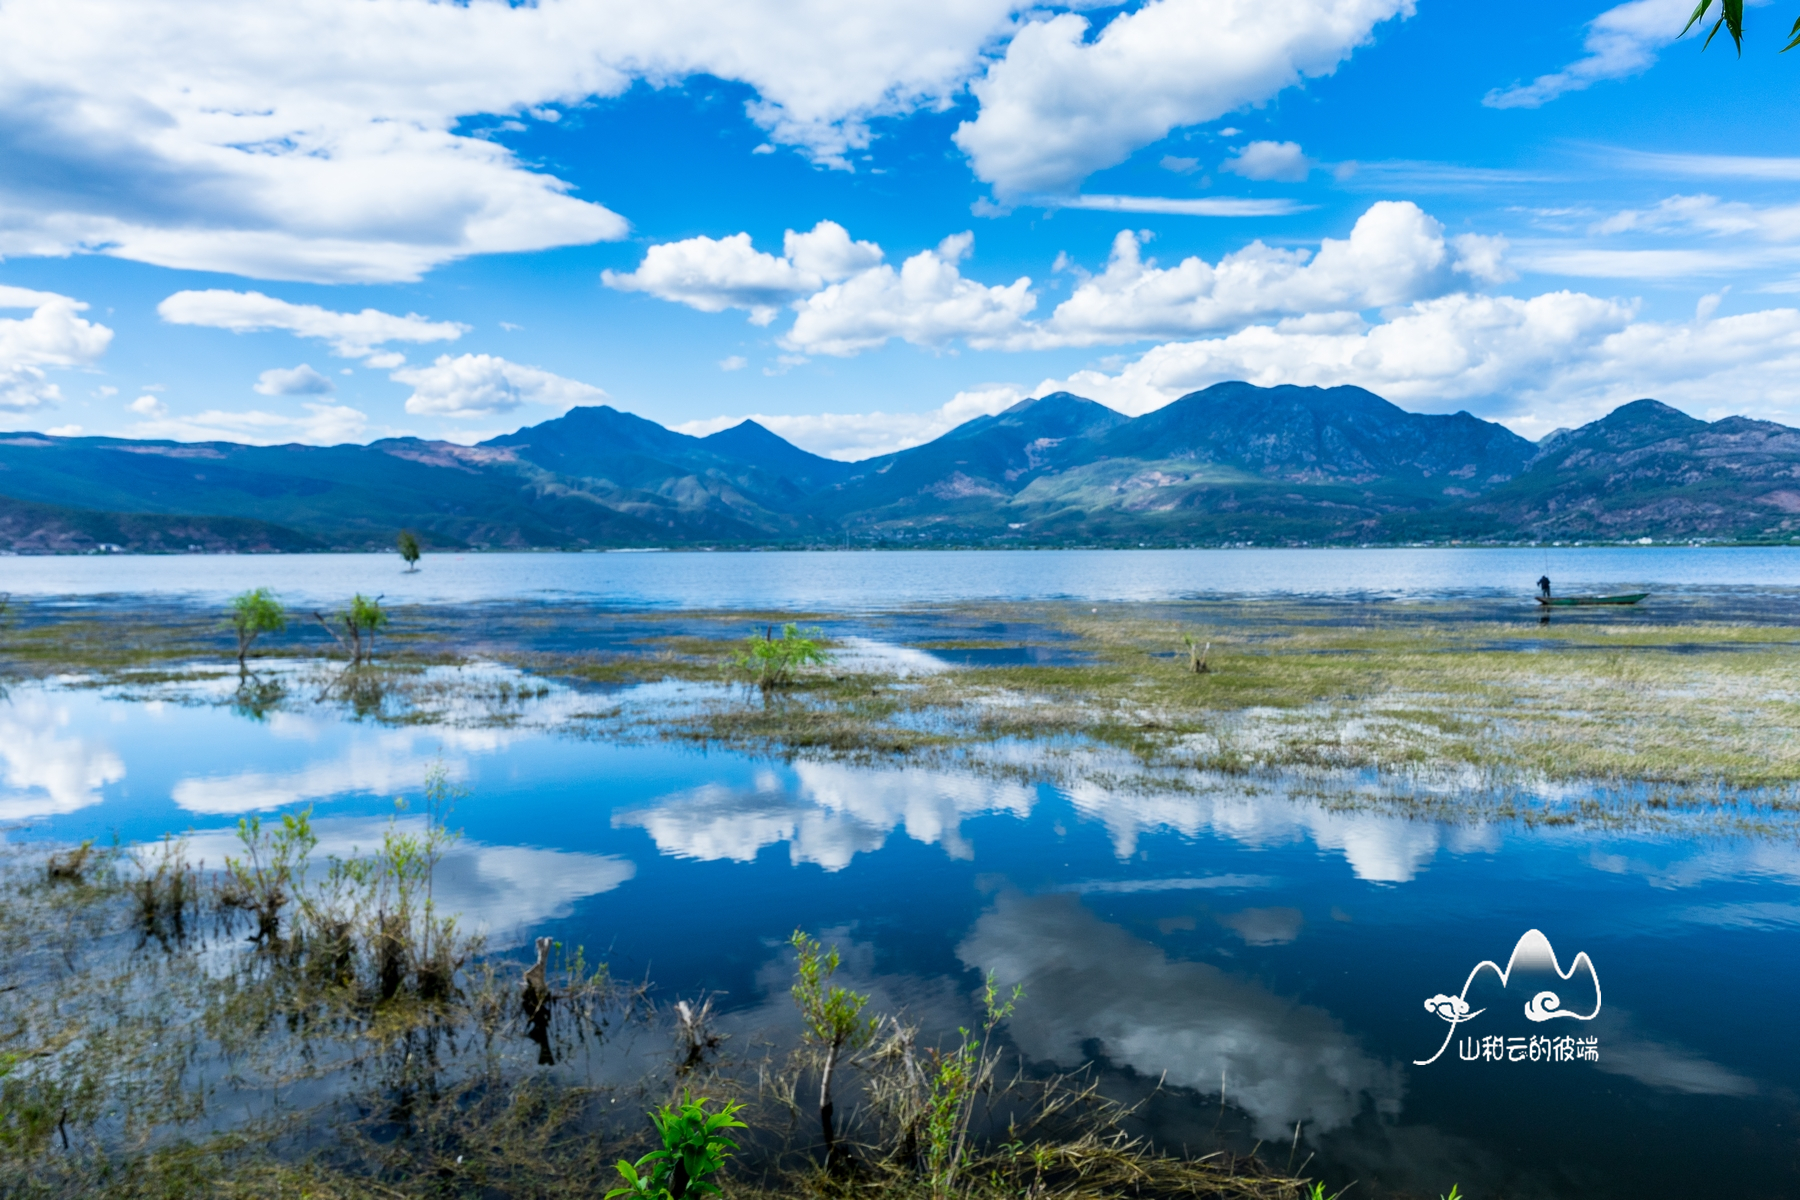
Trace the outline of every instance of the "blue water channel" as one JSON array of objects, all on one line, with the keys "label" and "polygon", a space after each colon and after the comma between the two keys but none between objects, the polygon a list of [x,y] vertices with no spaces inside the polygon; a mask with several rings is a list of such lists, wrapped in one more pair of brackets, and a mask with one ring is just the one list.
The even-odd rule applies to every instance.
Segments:
[{"label": "blue water channel", "polygon": [[[1172,1145],[1231,1139],[1282,1167],[1292,1152],[1350,1195],[1440,1195],[1456,1180],[1468,1196],[1800,1196],[1800,848],[1791,837],[1722,837],[1706,832],[1625,835],[1562,827],[1448,825],[1381,812],[1330,810],[1262,782],[1143,792],[1035,780],[955,771],[779,761],[662,743],[612,744],[533,727],[382,727],[323,706],[256,718],[217,704],[144,701],[58,680],[14,686],[0,708],[0,822],[9,838],[145,840],[185,832],[193,854],[218,864],[240,815],[312,806],[325,853],[374,846],[385,824],[437,761],[468,791],[450,820],[465,836],[441,870],[437,892],[504,950],[546,933],[605,956],[617,974],[653,979],[664,999],[712,990],[741,1021],[786,1005],[779,940],[800,926],[844,945],[849,979],[942,1033],[967,1020],[983,972],[1027,988],[1009,1036],[1040,1070],[1092,1063],[1115,1093],[1137,1097],[1164,1080],[1143,1121]],[[1564,971],[1584,952],[1605,998],[1598,1017],[1523,1021],[1524,987],[1486,985],[1487,1012],[1454,1029],[1449,1053],[1424,1067],[1450,1028],[1424,1002],[1457,992],[1482,959],[1502,967],[1530,929],[1542,931]],[[534,703],[571,711],[595,698],[560,689]],[[1572,1009],[1591,1005],[1577,977],[1563,990]]]}]

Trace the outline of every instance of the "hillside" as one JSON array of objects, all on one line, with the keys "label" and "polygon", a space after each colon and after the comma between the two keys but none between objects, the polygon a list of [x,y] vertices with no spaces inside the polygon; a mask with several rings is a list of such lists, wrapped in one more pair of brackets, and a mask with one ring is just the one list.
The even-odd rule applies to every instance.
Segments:
[{"label": "hillside", "polygon": [[1708,424],[1652,400],[1635,401],[1580,429],[1559,431],[1536,444],[1470,414],[1412,414],[1361,388],[1258,387],[1224,382],[1134,419],[1067,392],[1025,401],[917,447],[852,464],[811,455],[751,421],[699,438],[605,406],[588,407],[473,447],[408,438],[329,447],[186,443],[24,434],[0,436],[0,548],[29,553],[85,551],[106,543],[136,550],[279,550],[385,548],[405,526],[434,548],[566,548],[860,544],[1318,544],[1404,541],[1663,538],[1786,539],[1800,533],[1800,430],[1735,416]]}]

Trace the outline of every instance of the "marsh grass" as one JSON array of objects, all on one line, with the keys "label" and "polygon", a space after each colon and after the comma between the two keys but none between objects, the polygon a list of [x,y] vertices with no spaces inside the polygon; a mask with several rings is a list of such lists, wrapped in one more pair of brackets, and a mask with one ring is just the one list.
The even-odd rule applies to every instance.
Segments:
[{"label": "marsh grass", "polygon": [[[202,1197],[592,1197],[604,1189],[616,1161],[650,1148],[641,1112],[685,1088],[746,1104],[753,1144],[723,1180],[727,1197],[1176,1197],[1300,1197],[1303,1184],[1244,1159],[1175,1157],[1125,1133],[1129,1110],[1105,1100],[1091,1084],[997,1075],[995,1046],[917,1050],[917,1032],[893,1016],[879,1022],[904,1037],[873,1053],[842,1042],[839,1135],[850,1156],[828,1171],[816,1137],[790,1118],[825,1046],[771,1047],[733,1059],[707,1030],[709,1004],[651,1007],[645,984],[619,984],[603,966],[543,939],[537,1023],[523,1004],[518,964],[486,955],[430,908],[430,845],[385,846],[362,861],[377,880],[336,860],[314,862],[304,814],[284,820],[242,827],[242,856],[211,878],[187,859],[179,838],[136,848],[91,848],[80,875],[51,876],[44,850],[0,845],[0,1194],[37,1200]],[[670,1036],[676,1051],[624,1083],[592,1068],[633,1031]],[[944,1065],[976,1066],[948,1088]],[[396,940],[405,964],[396,985],[390,967]],[[445,810],[428,799],[434,825]]]},{"label": "marsh grass", "polygon": [[[986,605],[916,611],[836,625],[880,634],[883,621],[911,631],[919,648],[1043,646],[1085,661],[954,669],[902,677],[855,661],[806,667],[776,688],[740,687],[743,623],[769,614],[636,614],[620,619],[629,636],[607,640],[603,623],[585,628],[605,649],[536,650],[529,638],[563,634],[579,613],[445,615],[409,609],[380,664],[347,671],[318,657],[283,660],[251,676],[227,698],[247,716],[318,704],[379,724],[531,727],[615,740],[674,739],[776,756],[943,763],[1015,774],[1026,757],[1039,778],[1065,783],[1102,768],[1117,787],[1195,787],[1217,779],[1281,781],[1333,803],[1372,804],[1455,815],[1440,793],[1457,789],[1469,816],[1588,821],[1626,810],[1644,821],[1705,810],[1752,824],[1800,807],[1800,628],[1732,606],[1691,605],[1677,618],[1609,614],[1542,625],[1530,614],[1483,605],[1310,603],[1271,601],[1174,605]],[[103,688],[125,697],[221,703],[224,665],[196,665],[190,654],[203,623],[170,616],[154,661],[126,661],[120,648],[155,643],[156,621],[115,621],[122,635],[99,647],[100,627],[78,616],[60,627],[41,614],[24,623],[29,645],[18,660],[11,635],[0,653],[27,675],[52,671],[51,633],[67,631],[63,667],[86,673],[64,684]],[[460,621],[485,631],[485,661],[447,651],[441,630]],[[594,693],[593,702],[565,703],[570,694]]]}]

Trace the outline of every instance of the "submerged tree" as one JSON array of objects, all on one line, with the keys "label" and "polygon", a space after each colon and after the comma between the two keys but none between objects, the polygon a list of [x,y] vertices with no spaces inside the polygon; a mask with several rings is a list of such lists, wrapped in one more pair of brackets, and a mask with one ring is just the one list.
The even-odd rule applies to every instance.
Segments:
[{"label": "submerged tree", "polygon": [[797,955],[796,980],[791,992],[803,1018],[806,1040],[822,1048],[825,1054],[820,1083],[820,1121],[829,1163],[840,1158],[836,1137],[832,1088],[835,1072],[844,1058],[868,1044],[878,1028],[878,1018],[861,1015],[870,998],[839,986],[827,986],[841,962],[836,947],[825,950],[821,943],[797,929],[789,940]]},{"label": "submerged tree", "polygon": [[237,658],[241,670],[245,669],[247,653],[257,637],[266,632],[279,632],[286,628],[286,613],[267,587],[259,587],[237,595],[230,601],[231,623],[238,639]]},{"label": "submerged tree", "polygon": [[399,553],[407,565],[408,572],[417,571],[417,564],[421,556],[421,548],[417,537],[409,530],[402,529],[397,536],[396,542]]},{"label": "submerged tree", "polygon": [[[353,598],[349,608],[341,611],[330,620],[316,610],[313,616],[350,656],[350,666],[358,666],[366,658],[373,660],[376,631],[389,623],[389,615],[380,605],[381,596],[371,599],[357,592]],[[342,636],[334,626],[334,622],[345,630]]]}]

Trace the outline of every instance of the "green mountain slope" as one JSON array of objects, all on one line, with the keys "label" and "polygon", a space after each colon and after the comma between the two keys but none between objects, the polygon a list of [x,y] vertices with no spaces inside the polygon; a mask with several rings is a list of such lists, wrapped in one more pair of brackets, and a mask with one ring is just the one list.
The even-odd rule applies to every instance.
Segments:
[{"label": "green mountain slope", "polygon": [[1528,471],[1466,507],[1468,512],[1486,517],[1495,528],[1522,530],[1546,538],[1713,537],[1735,539],[1786,538],[1800,531],[1800,430],[1737,416],[1706,423],[1650,399],[1623,405],[1604,418],[1574,431],[1561,431],[1546,438]]},{"label": "green mountain slope", "polygon": [[1765,539],[1800,534],[1800,430],[1738,417],[1707,423],[1647,399],[1535,444],[1475,416],[1412,414],[1361,388],[1260,387],[1226,382],[1134,419],[1069,393],[1055,393],[964,424],[928,444],[853,464],[809,454],[753,422],[694,438],[606,406],[588,407],[473,447],[409,438],[327,447],[184,443],[22,434],[0,436],[0,547],[29,552],[72,551],[108,542],[146,550],[384,548],[406,526],[432,547],[515,548],[832,544],[847,536],[865,544],[1308,544],[1450,539],[1699,537]]}]

